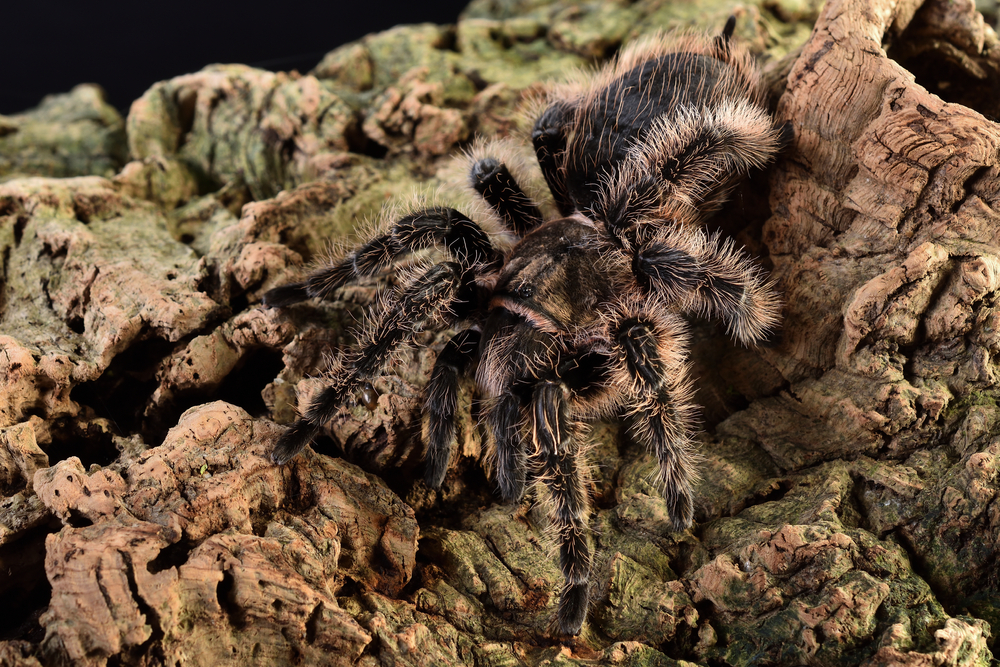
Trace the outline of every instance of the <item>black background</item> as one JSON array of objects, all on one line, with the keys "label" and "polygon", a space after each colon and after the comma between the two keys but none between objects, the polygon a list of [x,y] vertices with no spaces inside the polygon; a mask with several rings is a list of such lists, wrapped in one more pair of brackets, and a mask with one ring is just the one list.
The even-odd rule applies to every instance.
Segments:
[{"label": "black background", "polygon": [[109,102],[125,115],[131,102],[157,81],[199,70],[210,63],[243,63],[269,70],[308,72],[329,50],[370,33],[405,23],[454,23],[468,0],[409,1],[359,0],[324,2],[281,0],[269,4],[246,2],[199,2],[192,0],[134,0],[130,2],[87,2],[83,0],[6,0],[0,7],[0,114],[11,114],[34,107],[46,94],[65,92],[78,83],[98,83],[105,89]]}]

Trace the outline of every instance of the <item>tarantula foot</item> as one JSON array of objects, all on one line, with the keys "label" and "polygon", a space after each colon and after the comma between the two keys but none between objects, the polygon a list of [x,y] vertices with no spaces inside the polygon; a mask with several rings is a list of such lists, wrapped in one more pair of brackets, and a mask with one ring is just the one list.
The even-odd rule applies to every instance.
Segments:
[{"label": "tarantula foot", "polygon": [[443,483],[447,472],[447,467],[433,464],[429,460],[426,466],[424,478],[427,485],[432,488],[439,489]]},{"label": "tarantula foot", "polygon": [[306,283],[293,283],[277,287],[270,290],[263,295],[262,300],[264,306],[270,308],[283,307],[297,303],[309,299],[310,297],[306,289]]},{"label": "tarantula foot", "polygon": [[779,126],[779,135],[777,141],[779,151],[786,149],[795,140],[795,132],[794,127],[791,121],[786,121]]},{"label": "tarantula foot", "polygon": [[693,523],[694,508],[692,495],[690,491],[679,491],[667,495],[668,512],[671,523],[671,529],[675,532],[681,532],[687,530]]},{"label": "tarantula foot", "polygon": [[489,182],[495,180],[499,173],[504,169],[504,165],[494,158],[488,157],[479,160],[473,164],[469,176],[472,185],[476,190],[481,192]]},{"label": "tarantula foot", "polygon": [[784,332],[782,328],[775,327],[767,331],[762,339],[757,342],[757,346],[765,348],[774,348],[779,346],[783,341]]},{"label": "tarantula foot", "polygon": [[522,474],[502,475],[497,476],[498,491],[502,501],[506,504],[519,504],[524,495],[526,483],[524,475],[522,470]]},{"label": "tarantula foot", "polygon": [[555,143],[564,140],[562,133],[567,116],[571,113],[564,104],[557,103],[548,107],[541,115],[536,122],[532,132],[532,141],[536,146],[540,143],[544,144]]},{"label": "tarantula foot", "polygon": [[727,41],[732,37],[735,31],[736,24],[737,20],[735,14],[728,17],[726,22],[722,31],[722,37]]},{"label": "tarantula foot", "polygon": [[585,583],[571,585],[567,585],[562,592],[558,609],[558,622],[560,631],[565,635],[574,636],[579,634],[586,617],[589,599],[589,585]]},{"label": "tarantula foot", "polygon": [[304,420],[298,420],[279,438],[271,453],[271,460],[278,465],[284,465],[289,461],[313,440],[318,430],[315,426]]}]

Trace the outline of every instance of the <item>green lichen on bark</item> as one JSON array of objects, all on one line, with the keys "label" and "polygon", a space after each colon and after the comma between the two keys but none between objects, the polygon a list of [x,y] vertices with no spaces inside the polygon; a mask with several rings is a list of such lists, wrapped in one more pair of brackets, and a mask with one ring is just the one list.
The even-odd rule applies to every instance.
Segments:
[{"label": "green lichen on bark", "polygon": [[124,122],[118,112],[105,101],[101,89],[93,85],[79,85],[67,93],[46,96],[36,108],[19,114],[0,117],[0,181],[32,176],[67,177],[94,175],[109,177],[117,173],[126,162],[127,152]]}]

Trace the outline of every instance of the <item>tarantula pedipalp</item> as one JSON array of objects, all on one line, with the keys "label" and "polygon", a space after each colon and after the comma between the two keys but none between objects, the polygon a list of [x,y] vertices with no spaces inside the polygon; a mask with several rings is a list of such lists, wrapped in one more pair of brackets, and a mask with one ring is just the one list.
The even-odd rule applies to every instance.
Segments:
[{"label": "tarantula pedipalp", "polygon": [[477,159],[471,167],[470,183],[518,242],[503,249],[478,224],[455,209],[439,207],[415,211],[340,259],[315,270],[304,280],[265,293],[265,306],[281,307],[313,297],[328,299],[347,282],[379,272],[406,254],[433,246],[446,251],[448,259],[420,270],[388,298],[360,339],[359,347],[276,444],[271,458],[283,465],[312,440],[346,402],[368,391],[393,351],[426,326],[441,322],[460,328],[438,356],[426,390],[423,437],[426,445],[426,481],[436,488],[444,481],[454,443],[459,378],[473,372],[485,401],[483,413],[496,483],[505,502],[520,501],[530,480],[547,492],[565,582],[558,607],[558,627],[567,636],[579,633],[588,610],[591,557],[587,466],[581,455],[580,428],[592,419],[626,413],[635,438],[645,443],[658,459],[662,489],[674,529],[685,530],[693,520],[692,482],[695,472],[691,442],[694,414],[688,373],[685,312],[722,319],[731,335],[744,344],[758,343],[778,321],[779,298],[765,276],[738,248],[700,229],[707,213],[719,207],[733,184],[750,170],[765,165],[791,136],[788,126],[776,126],[764,107],[758,76],[749,53],[731,42],[732,18],[719,37],[662,36],[631,47],[587,84],[553,98],[535,123],[532,140],[539,165],[562,218],[546,220],[503,163],[493,158]]}]

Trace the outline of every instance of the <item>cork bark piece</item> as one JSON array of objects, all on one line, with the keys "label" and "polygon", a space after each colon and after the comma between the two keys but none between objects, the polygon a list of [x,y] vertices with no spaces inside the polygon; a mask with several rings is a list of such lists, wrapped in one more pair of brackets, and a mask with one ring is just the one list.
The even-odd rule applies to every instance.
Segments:
[{"label": "cork bark piece", "polygon": [[200,329],[219,314],[219,305],[202,293],[192,251],[168,236],[162,215],[151,206],[118,193],[111,182],[96,176],[70,179],[24,179],[0,185],[0,214],[4,219],[6,280],[3,308],[0,318],[4,353],[0,358],[4,376],[0,383],[0,423],[8,427],[33,413],[48,419],[63,415],[74,417],[80,413],[79,405],[70,394],[74,386],[96,380],[124,350],[152,338],[172,343]]},{"label": "cork bark piece", "polygon": [[107,177],[113,177],[127,160],[127,145],[123,118],[105,99],[103,90],[95,84],[80,84],[67,93],[47,95],[37,107],[26,112],[10,115],[0,115],[0,181],[34,176],[69,177],[93,175]]},{"label": "cork bark piece", "polygon": [[221,182],[241,178],[257,199],[267,198],[304,181],[310,169],[310,159],[319,153],[346,149],[357,121],[349,106],[314,77],[269,72],[241,65],[216,65],[199,72],[156,84],[132,105],[127,121],[130,155],[138,161],[154,156],[177,157],[193,167],[205,177]]},{"label": "cork bark piece", "polygon": [[[35,473],[35,490],[44,504],[65,526],[46,540],[46,573],[52,588],[52,600],[40,621],[45,630],[42,655],[67,657],[79,664],[103,664],[111,655],[142,655],[154,647],[167,656],[199,655],[197,665],[244,659],[288,661],[295,655],[326,661],[328,653],[351,665],[372,637],[339,607],[336,596],[348,578],[389,595],[397,595],[412,575],[418,530],[412,511],[378,480],[343,462],[316,456],[287,468],[275,468],[263,455],[278,432],[272,423],[253,419],[238,407],[216,402],[185,413],[161,445],[115,467],[86,472],[76,457]],[[298,508],[294,514],[276,510],[280,505]]]}]

